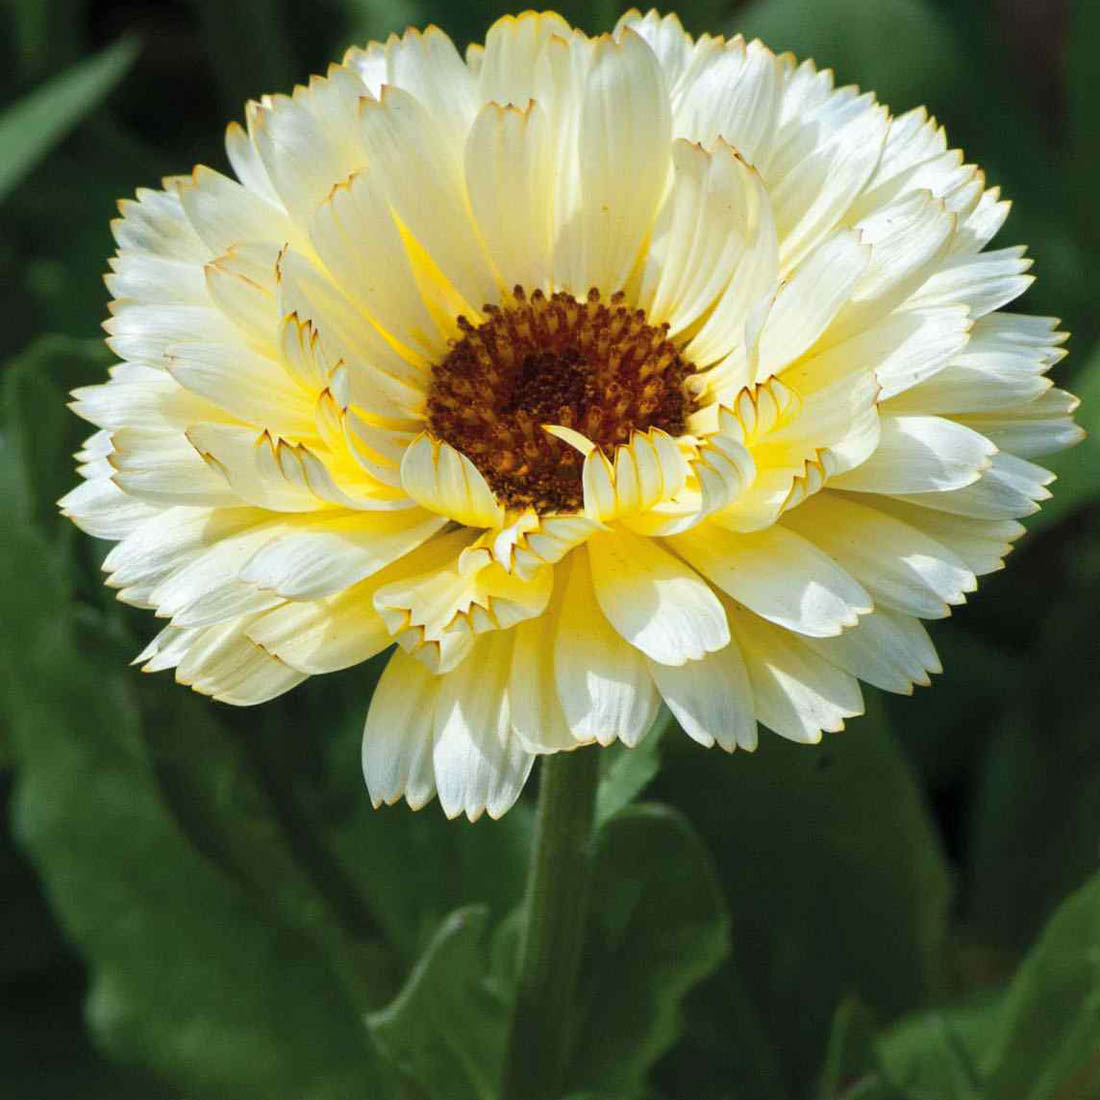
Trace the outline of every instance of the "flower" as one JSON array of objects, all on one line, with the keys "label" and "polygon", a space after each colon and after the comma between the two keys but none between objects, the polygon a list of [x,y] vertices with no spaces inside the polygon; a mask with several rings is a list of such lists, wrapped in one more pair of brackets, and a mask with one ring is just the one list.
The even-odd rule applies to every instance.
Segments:
[{"label": "flower", "polygon": [[1001,311],[1030,284],[1022,248],[985,249],[1009,211],[922,108],[894,118],[874,98],[754,41],[686,36],[675,16],[626,14],[613,34],[589,39],[554,13],[501,18],[464,60],[438,28],[354,50],[306,87],[247,104],[247,129],[231,124],[225,142],[236,181],[204,166],[120,205],[108,342],[120,359],[107,383],[76,390],[74,409],[99,428],[78,455],[83,482],[61,506],[89,534],[117,541],[103,565],[120,598],[169,620],[137,661],[230,704],[260,704],[313,675],[352,666],[397,643],[370,705],[362,751],[373,802],[440,800],[447,815],[500,815],[516,800],[536,756],[592,742],[638,744],[664,700],[687,734],[705,746],[755,748],[758,723],[791,740],[814,743],[863,709],[858,681],[905,693],[941,667],[920,619],[946,616],[1003,558],[1053,478],[1029,459],[1075,442],[1074,399],[1044,377],[1063,354],[1056,320]]}]

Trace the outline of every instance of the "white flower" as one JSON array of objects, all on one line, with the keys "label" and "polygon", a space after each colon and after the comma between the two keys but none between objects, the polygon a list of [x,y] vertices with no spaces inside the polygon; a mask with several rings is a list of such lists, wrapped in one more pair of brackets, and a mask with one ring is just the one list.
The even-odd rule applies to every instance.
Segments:
[{"label": "white flower", "polygon": [[226,148],[238,182],[204,167],[121,204],[108,341],[120,359],[107,383],[76,391],[75,410],[99,427],[79,457],[84,481],[61,504],[85,531],[117,542],[104,565],[121,598],[170,621],[138,660],[226,703],[259,704],[313,675],[351,666],[397,642],[368,714],[362,759],[372,799],[421,806],[437,793],[447,815],[502,814],[517,798],[536,754],[644,737],[663,697],[686,732],[703,745],[754,748],[758,722],[795,741],[814,742],[863,710],[858,680],[906,693],[940,667],[920,619],[946,616],[1001,561],[1052,477],[1029,459],[1075,442],[1074,399],[1044,377],[1062,355],[1056,320],[1000,312],[1030,284],[1022,248],[985,250],[1009,210],[922,109],[894,118],[874,98],[754,41],[688,38],[674,16],[627,14],[614,34],[590,40],[553,13],[502,18],[464,61],[437,28],[355,50],[307,87],[247,105],[248,128],[229,126]]}]

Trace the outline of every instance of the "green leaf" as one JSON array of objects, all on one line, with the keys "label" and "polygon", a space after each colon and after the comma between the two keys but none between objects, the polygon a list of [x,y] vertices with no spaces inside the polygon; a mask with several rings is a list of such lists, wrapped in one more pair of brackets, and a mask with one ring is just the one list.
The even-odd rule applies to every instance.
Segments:
[{"label": "green leaf", "polygon": [[656,805],[637,805],[608,820],[597,833],[593,880],[592,912],[581,977],[574,1054],[566,1079],[571,1090],[615,1097],[641,1096],[650,1066],[673,1046],[682,1029],[681,1000],[687,992],[720,965],[729,951],[729,922],[709,855],[687,820],[674,809]]},{"label": "green leaf", "polygon": [[1086,438],[1075,447],[1037,460],[1042,465],[1056,474],[1058,479],[1050,486],[1053,498],[1043,503],[1041,510],[1026,522],[1032,533],[1048,529],[1064,518],[1094,503],[1100,495],[1100,481],[1096,473],[1100,468],[1100,347],[1087,362],[1073,377],[1070,387],[1082,403],[1076,414],[1076,420],[1087,433]]},{"label": "green leaf", "polygon": [[847,996],[840,1002],[834,1015],[819,1089],[822,1100],[833,1100],[842,1094],[847,1083],[855,1079],[870,1065],[875,1022],[873,1015],[857,996]]},{"label": "green leaf", "polygon": [[[940,841],[910,769],[885,722],[875,697],[868,697],[869,713],[815,747],[792,744],[763,731],[757,753],[726,755],[703,750],[681,738],[670,738],[654,793],[683,807],[713,854],[735,928],[733,973],[746,989],[777,1050],[788,1091],[799,1096],[817,1084],[835,1006],[847,993],[857,994],[876,1015],[887,1019],[929,1001],[941,987],[950,882]],[[716,1046],[710,1055],[716,1067],[727,1065],[732,1052]],[[781,1023],[796,1019],[795,1030]]]},{"label": "green leaf", "polygon": [[36,531],[14,527],[6,515],[0,536],[0,570],[20,583],[0,585],[0,615],[9,626],[0,640],[0,703],[11,726],[18,767],[15,829],[46,884],[53,909],[92,967],[88,1016],[94,1035],[118,1058],[158,1069],[181,1088],[217,1100],[282,1093],[315,1100],[337,1100],[380,1086],[380,1066],[343,979],[317,940],[193,845],[162,802],[127,671],[101,628],[81,639],[74,619],[71,593],[52,549]]},{"label": "green leaf", "polygon": [[988,1095],[999,1100],[1093,1100],[1100,1095],[1100,874],[1068,898],[1047,925],[1037,944],[1025,959],[1006,994],[996,1037],[983,1061]]},{"label": "green leaf", "polygon": [[129,70],[138,53],[136,41],[123,39],[95,56],[81,62],[37,88],[0,115],[0,148],[5,152],[0,161],[0,202],[11,190],[66,133],[86,114],[97,106]]},{"label": "green leaf", "polygon": [[835,69],[838,86],[854,82],[904,111],[934,95],[937,106],[949,104],[963,68],[962,55],[951,26],[935,6],[922,0],[800,0],[757,0],[736,12],[732,29],[761,39],[778,52],[793,51],[800,60],[813,58],[821,68]]},{"label": "green leaf", "polygon": [[380,1049],[398,1069],[415,1096],[441,1100],[493,1100],[498,1094],[509,1016],[509,1002],[489,981],[489,952],[486,933],[488,913],[484,907],[468,907],[451,914],[439,928],[396,999],[388,1007],[367,1017],[367,1024]]},{"label": "green leaf", "polygon": [[648,733],[638,745],[631,748],[618,744],[603,750],[601,754],[601,776],[597,795],[596,822],[601,824],[627,806],[645,789],[658,772],[660,764],[660,742],[666,731],[676,724],[667,710],[663,707]]},{"label": "green leaf", "polygon": [[908,1100],[982,1100],[984,1094],[978,1071],[948,1015],[939,1011],[922,1014],[904,1022],[877,1043],[877,1058],[882,1078]]},{"label": "green leaf", "polygon": [[71,455],[94,429],[65,408],[71,388],[103,380],[111,355],[99,340],[80,340],[50,334],[37,339],[5,367],[3,381],[3,410],[7,443],[20,472],[9,500],[23,520],[37,524],[41,530],[52,533],[62,528],[69,535],[73,526],[59,516],[56,501],[79,481]]}]

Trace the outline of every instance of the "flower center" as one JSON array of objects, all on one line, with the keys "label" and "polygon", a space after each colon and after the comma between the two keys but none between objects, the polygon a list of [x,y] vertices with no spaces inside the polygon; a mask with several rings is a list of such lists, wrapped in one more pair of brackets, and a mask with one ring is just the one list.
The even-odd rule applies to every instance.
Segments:
[{"label": "flower center", "polygon": [[429,433],[464,453],[485,477],[500,501],[508,508],[532,508],[541,513],[579,510],[583,503],[582,476],[584,457],[574,448],[544,430],[543,425],[559,425],[578,431],[611,455],[615,445],[628,442],[633,432],[657,427],[673,436],[682,435],[690,404],[684,382],[693,369],[667,337],[668,327],[648,324],[644,312],[626,307],[620,292],[605,303],[594,288],[583,302],[562,291],[547,297],[538,289],[528,297],[518,285],[504,305],[483,307],[487,320],[476,326],[461,316],[458,321],[462,334],[443,361],[433,366],[428,399]]}]

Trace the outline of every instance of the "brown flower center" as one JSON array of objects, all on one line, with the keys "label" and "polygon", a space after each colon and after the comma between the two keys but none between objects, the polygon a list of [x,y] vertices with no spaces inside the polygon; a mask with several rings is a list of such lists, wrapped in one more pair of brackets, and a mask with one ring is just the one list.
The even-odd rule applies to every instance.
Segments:
[{"label": "brown flower center", "polygon": [[657,427],[674,436],[683,434],[690,401],[683,383],[693,369],[667,337],[667,327],[648,324],[644,312],[626,307],[621,292],[605,303],[594,288],[583,302],[562,291],[547,297],[539,290],[528,297],[520,286],[502,306],[484,306],[487,320],[476,326],[463,317],[458,322],[463,334],[443,361],[433,366],[428,399],[429,433],[464,453],[480,469],[501,502],[512,508],[532,507],[540,513],[579,510],[583,503],[582,480],[583,455],[545,430],[542,425],[559,425],[579,431],[609,454],[635,432]]}]

